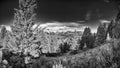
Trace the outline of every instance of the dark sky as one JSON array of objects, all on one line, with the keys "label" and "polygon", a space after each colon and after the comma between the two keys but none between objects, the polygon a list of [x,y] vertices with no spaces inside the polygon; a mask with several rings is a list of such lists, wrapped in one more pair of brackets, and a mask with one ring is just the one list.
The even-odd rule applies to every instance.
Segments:
[{"label": "dark sky", "polygon": [[[38,0],[37,5],[38,3],[37,16],[37,20],[43,22],[43,23],[46,22],[58,21],[59,22],[70,22],[85,21],[84,23],[87,24],[91,24],[91,25],[100,23],[98,21],[102,19],[106,20],[110,20],[114,17],[116,16],[117,11],[116,4],[114,2],[110,2],[106,0]],[[18,8],[18,0],[0,0],[0,24],[10,24],[12,22],[14,13],[14,8]]]}]

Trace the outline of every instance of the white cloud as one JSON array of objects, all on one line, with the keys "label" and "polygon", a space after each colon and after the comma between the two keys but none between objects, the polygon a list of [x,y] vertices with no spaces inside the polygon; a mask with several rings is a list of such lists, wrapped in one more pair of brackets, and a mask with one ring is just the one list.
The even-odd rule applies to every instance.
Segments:
[{"label": "white cloud", "polygon": [[74,27],[78,27],[83,25],[81,24],[79,24],[75,22],[49,22],[51,23],[40,24],[39,28],[40,27],[48,27],[61,26],[65,26]]},{"label": "white cloud", "polygon": [[81,24],[79,24],[75,22],[66,22],[68,23],[64,22],[52,22],[54,23],[50,23],[40,24],[39,27],[40,29],[44,29],[44,31],[49,32],[61,32],[72,31],[76,31],[74,30],[79,31],[83,31],[84,29],[83,30],[84,26]]},{"label": "white cloud", "polygon": [[112,21],[106,20],[100,20],[101,23],[110,23]]}]

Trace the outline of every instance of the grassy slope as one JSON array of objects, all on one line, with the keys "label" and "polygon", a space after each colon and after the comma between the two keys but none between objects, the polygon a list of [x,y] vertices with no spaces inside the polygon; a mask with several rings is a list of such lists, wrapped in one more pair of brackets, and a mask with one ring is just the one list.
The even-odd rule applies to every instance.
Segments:
[{"label": "grassy slope", "polygon": [[67,68],[111,68],[109,67],[114,68],[116,68],[118,66],[118,62],[120,61],[116,61],[120,59],[118,58],[119,54],[119,49],[120,51],[119,47],[120,48],[118,43],[120,42],[117,40],[113,41],[115,42],[110,42],[98,47],[94,48],[78,54],[74,55],[69,55],[53,58],[46,58],[47,63],[44,64],[50,64],[48,63],[53,64],[58,64],[60,63]]}]

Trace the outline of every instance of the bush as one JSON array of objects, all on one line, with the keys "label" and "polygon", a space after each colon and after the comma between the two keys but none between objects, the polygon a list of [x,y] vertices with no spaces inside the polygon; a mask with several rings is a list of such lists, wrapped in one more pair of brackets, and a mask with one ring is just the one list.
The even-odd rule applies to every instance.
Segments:
[{"label": "bush", "polygon": [[68,53],[66,52],[70,51],[70,47],[71,45],[66,42],[62,44],[60,44],[60,48],[59,46],[61,53]]}]

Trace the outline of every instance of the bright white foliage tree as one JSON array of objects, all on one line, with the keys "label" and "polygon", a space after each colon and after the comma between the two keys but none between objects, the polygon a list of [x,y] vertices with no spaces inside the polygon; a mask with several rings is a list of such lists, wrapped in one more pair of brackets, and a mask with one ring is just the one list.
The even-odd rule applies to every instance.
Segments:
[{"label": "bright white foliage tree", "polygon": [[37,5],[36,2],[36,0],[19,0],[19,9],[15,9],[16,12],[14,16],[14,21],[12,25],[11,26],[12,31],[10,36],[9,34],[9,45],[12,49],[13,51],[18,52],[19,52],[19,51],[24,53],[26,56],[29,52],[29,54],[35,57],[38,57],[40,53],[40,48],[41,50],[40,46],[41,44],[39,35],[36,31],[36,29],[37,27],[33,29],[33,27],[35,24],[35,14],[36,16],[35,12],[34,12]]}]

